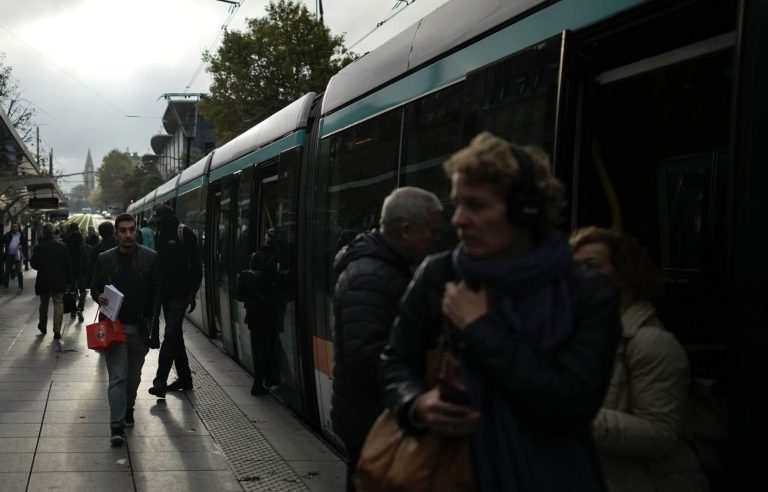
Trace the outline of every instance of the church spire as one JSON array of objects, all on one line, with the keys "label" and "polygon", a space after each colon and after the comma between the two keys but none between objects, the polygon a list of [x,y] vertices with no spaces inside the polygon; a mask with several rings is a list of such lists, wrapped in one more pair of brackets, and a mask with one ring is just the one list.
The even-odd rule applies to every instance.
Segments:
[{"label": "church spire", "polygon": [[94,190],[95,186],[95,176],[93,172],[94,170],[91,154],[90,147],[88,150],[85,166],[84,180],[84,184],[86,189],[89,194]]}]

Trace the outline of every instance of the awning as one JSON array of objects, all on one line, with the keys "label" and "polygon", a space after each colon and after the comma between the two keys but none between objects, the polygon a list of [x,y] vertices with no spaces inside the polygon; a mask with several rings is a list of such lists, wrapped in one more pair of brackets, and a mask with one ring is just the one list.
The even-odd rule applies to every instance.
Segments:
[{"label": "awning", "polygon": [[0,223],[4,221],[7,212],[13,219],[29,206],[29,198],[57,198],[59,203],[57,207],[52,207],[51,211],[66,205],[66,197],[59,187],[56,178],[45,175],[42,176],[38,165],[11,123],[5,111],[0,107]]}]

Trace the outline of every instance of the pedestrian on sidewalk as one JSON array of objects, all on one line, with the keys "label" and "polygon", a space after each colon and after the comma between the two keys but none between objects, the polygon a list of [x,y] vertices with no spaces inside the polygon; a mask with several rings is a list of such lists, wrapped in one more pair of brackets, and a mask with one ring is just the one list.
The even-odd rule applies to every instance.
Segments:
[{"label": "pedestrian on sidewalk", "polygon": [[[90,248],[95,247],[100,241],[99,235],[93,225],[89,225],[87,230],[86,245]],[[111,225],[111,223],[105,222],[106,223]]]},{"label": "pedestrian on sidewalk", "polygon": [[77,313],[74,312],[70,313],[71,318],[77,317],[80,322],[84,321],[83,313],[88,279],[88,252],[81,232],[77,224],[73,223],[69,224],[67,233],[64,237],[64,241],[67,247],[72,270],[73,280],[71,288],[75,291],[77,300]]},{"label": "pedestrian on sidewalk", "polygon": [[89,253],[88,285],[91,286],[93,282],[93,277],[98,256],[102,253],[118,246],[117,239],[114,234],[114,226],[112,222],[102,222],[98,227],[98,232],[101,239],[91,250]]},{"label": "pedestrian on sidewalk", "polygon": [[[482,492],[520,490],[553,491],[605,491],[591,435],[592,424],[608,387],[621,331],[616,291],[600,274],[575,264],[566,238],[556,228],[564,204],[562,184],[553,176],[547,155],[540,149],[515,145],[484,131],[473,139],[468,146],[453,154],[443,167],[451,181],[451,198],[455,206],[452,222],[461,241],[453,250],[429,257],[418,269],[401,302],[389,343],[383,351],[379,375],[386,403],[403,432],[418,434],[427,432],[457,446],[471,446],[471,458],[457,466],[469,480],[468,489]],[[460,360],[461,370],[444,372],[442,381],[425,380],[426,363],[441,336],[443,347]],[[456,369],[455,363],[443,367]]]},{"label": "pedestrian on sidewalk", "polygon": [[137,236],[139,243],[151,249],[156,250],[155,243],[155,232],[146,219],[141,219],[141,227]]},{"label": "pedestrian on sidewalk", "polygon": [[54,339],[60,339],[63,316],[63,294],[72,281],[72,272],[66,245],[54,237],[54,224],[44,223],[42,231],[42,237],[40,241],[33,249],[30,262],[33,269],[37,270],[37,276],[35,284],[35,293],[40,296],[39,317],[38,328],[44,336],[47,332],[48,303],[52,299],[54,307],[53,320]]},{"label": "pedestrian on sidewalk", "polygon": [[[149,393],[163,399],[168,391],[192,390],[193,383],[184,341],[182,327],[185,311],[192,312],[196,305],[195,297],[201,283],[202,271],[196,236],[190,228],[182,224],[169,205],[160,205],[155,210],[148,222],[156,229],[155,245],[162,271],[165,296],[163,300],[163,314],[165,321],[165,329],[162,345],[160,349],[157,373]],[[178,379],[168,385],[167,381],[171,367],[174,363]]]},{"label": "pedestrian on sidewalk", "polygon": [[345,443],[347,454],[347,491],[354,491],[352,478],[365,438],[384,407],[382,396],[378,386],[379,355],[389,339],[392,324],[398,312],[399,302],[411,279],[413,271],[431,250],[437,240],[442,220],[442,204],[433,193],[414,187],[403,187],[392,192],[383,202],[379,229],[360,234],[336,255],[334,269],[340,275],[334,291],[333,306],[335,323],[333,385],[331,416],[334,431]]},{"label": "pedestrian on sidewalk", "polygon": [[275,245],[277,232],[271,227],[265,232],[263,245],[252,254],[249,261],[249,269],[258,273],[258,280],[254,297],[245,303],[245,320],[251,335],[251,344],[254,372],[254,380],[251,391],[254,396],[269,393],[270,389],[278,386],[276,352],[278,334],[282,327],[283,315],[285,307],[285,287],[282,281],[283,277]]},{"label": "pedestrian on sidewalk", "polygon": [[137,228],[135,218],[129,214],[120,214],[114,222],[117,232],[118,246],[100,254],[97,259],[91,291],[92,298],[101,305],[108,303],[103,293],[105,285],[111,284],[124,295],[121,307],[117,317],[121,321],[127,342],[113,345],[104,352],[109,377],[108,396],[110,410],[111,440],[112,446],[121,446],[125,441],[124,427],[134,425],[134,405],[145,357],[149,349],[151,333],[157,333],[159,311],[162,297],[162,277],[156,252],[136,243]]},{"label": "pedestrian on sidewalk", "polygon": [[27,245],[26,238],[21,231],[18,223],[12,223],[11,230],[3,236],[2,243],[4,252],[3,259],[5,266],[5,273],[3,276],[4,293],[8,293],[9,287],[9,281],[12,276],[16,276],[18,284],[18,289],[17,294],[23,293],[23,273],[21,267],[22,262],[27,254]]}]

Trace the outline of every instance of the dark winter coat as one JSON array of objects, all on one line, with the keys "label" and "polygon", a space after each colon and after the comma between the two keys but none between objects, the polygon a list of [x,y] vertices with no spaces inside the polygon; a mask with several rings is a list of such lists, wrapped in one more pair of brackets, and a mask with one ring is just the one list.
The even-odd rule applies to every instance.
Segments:
[{"label": "dark winter coat", "polygon": [[[246,316],[244,321],[251,329],[264,327],[260,320],[265,316],[270,319],[283,319],[279,314],[283,311],[285,302],[285,286],[283,276],[279,269],[279,262],[274,246],[266,244],[252,254],[249,263],[249,269],[259,272],[258,291],[258,298],[245,303]],[[277,330],[277,325],[270,328]]]},{"label": "dark winter coat", "polygon": [[78,280],[82,278],[84,286],[87,281],[86,277],[88,270],[88,250],[82,235],[78,232],[73,232],[65,235],[63,240],[67,247],[73,274]]},{"label": "dark winter coat", "polygon": [[159,229],[155,237],[155,249],[158,254],[163,276],[164,291],[167,299],[182,299],[187,300],[196,293],[200,286],[202,279],[202,268],[196,234],[188,227],[184,226],[183,231],[183,243],[179,241],[178,227],[180,223],[176,216],[163,219],[158,223]]},{"label": "dark winter coat", "polygon": [[[582,478],[600,473],[591,435],[591,424],[602,402],[607,387],[620,330],[618,299],[615,291],[596,271],[574,264],[571,284],[574,331],[545,361],[539,359],[537,347],[530,346],[525,337],[502,326],[490,315],[482,316],[459,333],[458,350],[465,362],[484,375],[484,381],[512,407],[527,442],[536,442],[535,455],[529,457],[538,477],[544,477],[543,483],[536,483],[536,490],[595,490],[593,485],[584,485]],[[445,283],[456,279],[449,252],[429,258],[423,263],[403,299],[398,319],[393,328],[390,342],[382,354],[381,383],[386,403],[403,429],[418,433],[407,413],[415,399],[429,389],[423,380],[425,353],[436,347],[443,325],[441,306]]]},{"label": "dark winter coat", "polygon": [[384,407],[377,384],[378,378],[379,355],[388,340],[392,324],[397,314],[400,300],[411,278],[412,274],[408,260],[393,249],[378,231],[359,235],[337,254],[334,267],[339,276],[334,293],[334,352],[333,391],[331,415],[334,431],[346,442],[357,448],[362,444],[370,428]]},{"label": "dark winter coat", "polygon": [[35,284],[35,293],[38,295],[45,293],[62,293],[66,291],[67,286],[71,284],[73,279],[72,272],[67,247],[63,242],[53,238],[45,239],[44,237],[33,249],[30,263],[33,268],[38,271]]},{"label": "dark winter coat", "polygon": [[[123,323],[137,323],[140,316],[147,320],[158,319],[163,292],[162,275],[156,252],[137,244],[135,248],[130,254],[123,254],[117,247],[100,254],[97,260],[91,291],[92,298],[97,302],[100,294],[104,291],[104,286],[109,283],[125,295],[118,317]],[[150,327],[146,323],[141,327],[146,330],[144,334],[148,339]]]}]

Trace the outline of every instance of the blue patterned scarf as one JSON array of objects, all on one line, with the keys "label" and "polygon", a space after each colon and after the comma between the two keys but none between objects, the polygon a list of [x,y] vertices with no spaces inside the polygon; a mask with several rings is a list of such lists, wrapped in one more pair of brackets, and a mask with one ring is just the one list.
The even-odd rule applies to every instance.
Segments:
[{"label": "blue patterned scarf", "polygon": [[[566,239],[561,233],[553,231],[546,234],[534,250],[523,256],[513,259],[497,258],[474,258],[467,255],[459,245],[454,251],[452,258],[458,277],[483,284],[489,294],[489,313],[496,323],[508,330],[534,350],[539,360],[547,360],[555,350],[572,332],[573,322],[570,291],[571,251]],[[482,374],[479,369],[468,364],[465,371],[465,379],[473,406],[483,414],[473,437],[477,483],[480,491],[520,491],[539,490],[542,473],[557,473],[557,470],[541,470],[548,465],[534,458],[541,450],[541,440],[532,434],[512,402],[502,397]]]}]

